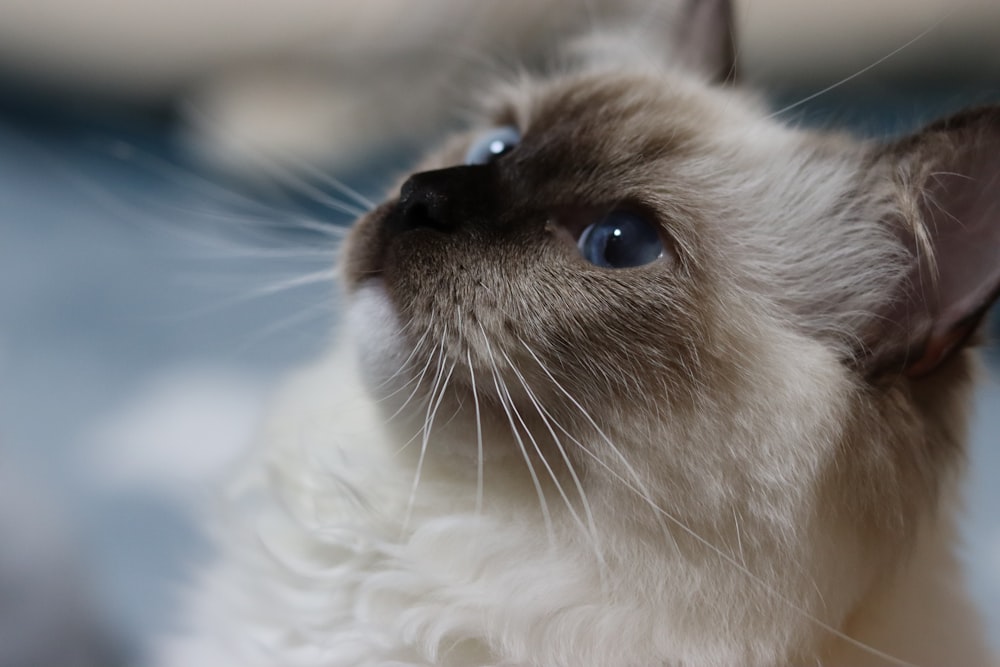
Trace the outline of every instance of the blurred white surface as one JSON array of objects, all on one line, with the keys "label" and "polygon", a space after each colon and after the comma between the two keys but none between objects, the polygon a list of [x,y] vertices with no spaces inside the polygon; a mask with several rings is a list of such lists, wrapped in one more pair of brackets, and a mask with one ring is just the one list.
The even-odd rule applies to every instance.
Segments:
[{"label": "blurred white surface", "polygon": [[238,369],[214,367],[208,362],[202,366],[170,368],[144,380],[136,392],[98,420],[91,433],[83,437],[84,447],[89,448],[92,470],[101,484],[138,487],[173,494],[215,492],[251,443],[265,408],[266,387],[261,378]]}]

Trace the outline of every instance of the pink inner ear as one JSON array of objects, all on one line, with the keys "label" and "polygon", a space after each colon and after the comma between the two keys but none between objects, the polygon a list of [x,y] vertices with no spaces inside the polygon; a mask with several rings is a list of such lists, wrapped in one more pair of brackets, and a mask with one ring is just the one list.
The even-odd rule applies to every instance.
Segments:
[{"label": "pink inner ear", "polygon": [[966,168],[967,177],[952,173],[931,175],[935,184],[929,195],[934,199],[926,205],[928,227],[935,247],[939,276],[939,310],[934,332],[950,329],[985,307],[995,297],[1000,284],[1000,142],[996,143],[993,155],[987,156],[976,150],[979,163]]},{"label": "pink inner ear", "polygon": [[923,208],[924,220],[934,251],[937,275],[930,275],[925,263],[921,262],[922,273],[917,281],[922,296],[915,305],[931,322],[922,349],[914,349],[908,369],[909,375],[920,375],[931,371],[969,338],[1000,291],[1000,108],[958,117],[938,128],[933,128],[926,133],[936,135],[945,134],[951,145],[951,158],[939,161],[926,181]]},{"label": "pink inner ear", "polygon": [[889,148],[883,155],[891,169],[912,174],[916,163],[926,167],[922,182],[911,184],[920,202],[921,220],[913,223],[923,225],[933,256],[933,262],[910,230],[900,227],[901,239],[913,255],[908,277],[862,335],[866,347],[861,363],[870,376],[902,372],[914,377],[932,372],[970,339],[992,303],[1000,296],[1000,106],[969,110],[935,124]]}]

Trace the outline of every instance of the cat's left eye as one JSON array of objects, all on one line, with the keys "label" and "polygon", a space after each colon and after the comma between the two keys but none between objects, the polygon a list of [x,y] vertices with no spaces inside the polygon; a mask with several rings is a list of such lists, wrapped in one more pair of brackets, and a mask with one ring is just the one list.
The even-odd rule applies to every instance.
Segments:
[{"label": "cat's left eye", "polygon": [[656,224],[639,215],[626,211],[616,210],[607,214],[597,222],[587,227],[579,238],[578,246],[584,258],[595,265],[610,268],[625,268],[641,266],[652,262],[664,256],[666,251],[662,237]]},{"label": "cat's left eye", "polygon": [[503,126],[501,127],[493,128],[479,135],[472,144],[465,155],[465,165],[483,165],[491,162],[512,150],[521,140],[520,132],[514,126]]}]

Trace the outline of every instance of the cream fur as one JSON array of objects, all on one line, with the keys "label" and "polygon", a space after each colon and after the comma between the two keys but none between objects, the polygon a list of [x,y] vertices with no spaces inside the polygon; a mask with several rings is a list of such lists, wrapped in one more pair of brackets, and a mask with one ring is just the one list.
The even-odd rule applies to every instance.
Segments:
[{"label": "cream fur", "polygon": [[[602,61],[551,78],[522,80],[498,94],[499,116],[517,124],[526,137],[516,167],[547,166],[525,197],[529,214],[543,202],[641,199],[663,216],[676,257],[642,272],[602,273],[581,264],[573,241],[523,222],[535,243],[523,246],[444,245],[388,246],[382,238],[386,207],[361,220],[348,243],[345,273],[350,305],[345,339],[328,358],[290,382],[243,475],[234,484],[220,535],[223,558],[200,582],[192,619],[206,643],[178,643],[164,663],[173,667],[262,666],[616,667],[740,665],[989,664],[988,654],[951,551],[971,357],[960,352],[928,384],[899,377],[874,386],[853,368],[852,354],[884,310],[907,279],[910,257],[890,219],[915,235],[923,223],[911,200],[919,177],[853,140],[787,129],[768,117],[753,100],[650,60],[650,49],[630,49],[627,64]],[[422,165],[425,170],[458,164],[469,140],[461,137]],[[576,157],[603,167],[577,169]]]},{"label": "cream fur", "polygon": [[[556,544],[549,545],[538,522],[534,493],[524,480],[508,480],[478,514],[468,486],[455,481],[446,461],[427,465],[408,523],[404,524],[413,472],[386,442],[380,417],[360,388],[352,347],[346,346],[290,382],[279,402],[263,446],[235,487],[241,530],[227,524],[224,560],[204,577],[194,618],[205,636],[173,645],[163,664],[179,667],[242,666],[492,665],[606,667],[658,664],[685,665],[786,664],[790,655],[834,665],[897,665],[835,639],[790,604],[765,594],[746,594],[748,578],[726,561],[691,562],[631,548],[615,521],[616,507],[596,508],[607,549],[604,575],[565,512],[556,516]],[[851,636],[910,664],[989,665],[974,613],[961,590],[960,576],[951,550],[952,528],[947,512],[924,532],[910,562],[854,615],[848,630]],[[798,497],[742,524],[742,545],[726,552],[746,563],[767,564],[767,587],[825,622],[835,623],[839,610],[856,602],[858,579],[869,568],[829,525],[815,529],[816,498]],[[823,466],[822,433],[802,433],[790,422],[774,424],[770,438],[760,444],[775,451],[757,464],[759,476],[780,485],[796,485]],[[776,391],[787,391],[784,401],[814,390],[828,398],[830,427],[835,430],[838,402],[830,388],[840,381],[821,369],[799,381],[813,386],[794,386],[786,380],[812,364],[809,349],[772,360]],[[753,547],[752,532],[770,525],[787,536],[781,553]],[[706,597],[725,600],[727,625],[710,624],[696,612]],[[815,437],[818,445],[789,461],[786,443],[807,444]],[[734,538],[728,527],[712,539],[722,546]],[[819,556],[815,570],[796,565]],[[833,546],[834,557],[818,555]],[[375,311],[368,302],[355,310]],[[433,443],[467,447],[473,443]],[[234,603],[243,615],[231,616]]]}]

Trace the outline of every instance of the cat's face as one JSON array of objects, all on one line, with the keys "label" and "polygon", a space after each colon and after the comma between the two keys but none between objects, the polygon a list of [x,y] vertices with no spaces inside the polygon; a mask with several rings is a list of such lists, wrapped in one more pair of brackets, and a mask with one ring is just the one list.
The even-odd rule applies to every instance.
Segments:
[{"label": "cat's face", "polygon": [[[825,414],[831,407],[830,385],[850,380],[833,335],[826,345],[808,334],[812,323],[796,320],[783,280],[830,281],[817,267],[803,265],[801,254],[829,252],[834,264],[847,242],[833,233],[819,245],[816,230],[851,215],[843,194],[858,189],[860,152],[852,143],[793,134],[768,120],[754,102],[684,74],[634,66],[630,69],[591,69],[545,80],[526,80],[502,90],[482,127],[456,139],[420,167],[395,197],[357,225],[347,252],[347,283],[365,302],[382,300],[394,323],[362,322],[361,326],[396,329],[391,336],[363,333],[374,382],[393,407],[412,393],[404,385],[423,376],[411,406],[423,419],[437,380],[449,376],[442,415],[474,410],[473,382],[481,410],[506,423],[508,410],[545,429],[545,412],[576,437],[592,441],[593,422],[629,443],[621,448],[647,447],[678,475],[691,473],[690,454],[725,462],[735,436],[719,426],[747,395],[745,420],[794,408]],[[843,234],[866,235],[875,243],[887,237],[883,229],[844,225]],[[803,395],[789,400],[777,385],[788,381]],[[893,249],[876,247],[861,252],[890,255]],[[823,298],[811,292],[809,305]]]},{"label": "cat's face", "polygon": [[[971,299],[961,318],[947,314],[951,293],[927,295],[922,250],[961,247],[962,241],[932,228],[922,193],[935,156],[949,166],[963,160],[957,134],[947,143],[936,129],[890,148],[785,128],[747,96],[683,69],[642,60],[591,63],[542,78],[526,78],[498,89],[478,128],[452,140],[352,231],[345,253],[345,280],[352,303],[352,324],[371,389],[403,435],[423,428],[427,456],[457,460],[475,483],[477,459],[497,470],[531,472],[537,487],[571,488],[568,508],[586,497],[633,530],[646,528],[653,543],[664,511],[671,515],[673,539],[696,549],[703,538],[725,551],[739,540],[744,565],[758,558],[779,574],[783,560],[807,580],[835,582],[822,568],[873,572],[905,542],[961,454],[961,406],[969,363],[952,348],[967,335],[988,298]],[[794,585],[782,594],[835,615],[859,590],[834,584],[815,593]],[[1000,242],[971,214],[974,246]],[[992,295],[998,277],[991,267],[976,279]],[[971,122],[979,135],[997,124],[995,113]],[[971,290],[945,270],[940,284],[953,291]],[[746,550],[739,534],[741,521],[753,534]],[[978,153],[978,170],[997,162]],[[912,378],[934,370],[934,382]]]},{"label": "cat's face", "polygon": [[[711,99],[678,102],[675,91],[643,76],[613,77],[591,74],[510,89],[483,127],[457,140],[429,161],[403,187],[403,195],[362,222],[356,230],[348,260],[348,281],[354,288],[373,278],[380,282],[399,317],[411,346],[428,333],[423,345],[429,353],[441,344],[445,368],[456,365],[455,381],[469,384],[469,366],[482,375],[479,390],[490,397],[494,369],[515,396],[526,392],[513,369],[532,379],[550,372],[580,401],[612,404],[631,396],[637,407],[695,398],[690,377],[717,337],[722,275],[708,269],[717,244],[713,193],[703,191],[706,175],[725,166],[704,163],[714,139],[700,120],[714,112]],[[553,392],[550,382],[531,388],[546,395]],[[491,143],[505,152],[497,157],[488,152]]]}]

